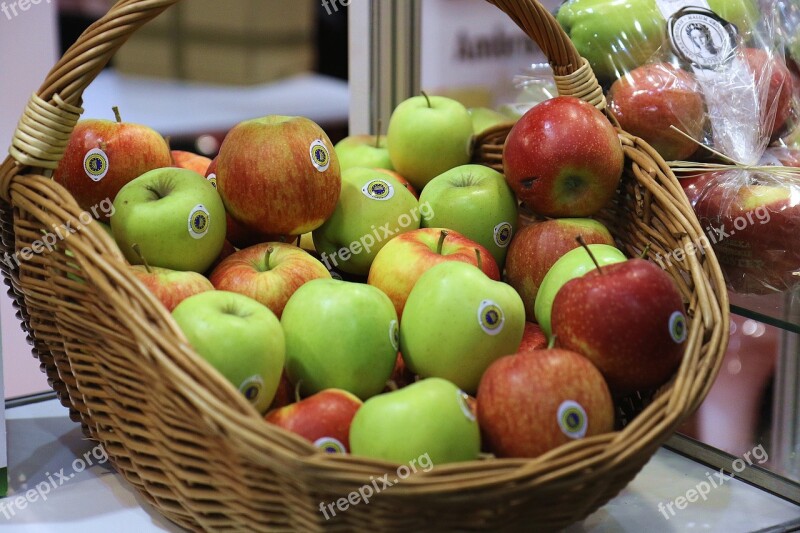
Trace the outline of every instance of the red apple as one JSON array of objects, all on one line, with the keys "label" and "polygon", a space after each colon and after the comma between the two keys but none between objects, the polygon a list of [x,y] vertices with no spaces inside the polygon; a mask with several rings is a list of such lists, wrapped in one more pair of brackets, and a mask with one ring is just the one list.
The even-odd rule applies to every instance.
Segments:
[{"label": "red apple", "polygon": [[356,413],[363,403],[358,397],[346,391],[338,389],[326,389],[296,403],[268,412],[265,417],[266,421],[295,433],[311,442],[322,451],[330,453],[347,453],[349,449],[349,431],[352,420]]},{"label": "red apple", "polygon": [[585,355],[601,371],[614,395],[622,395],[641,390],[653,389],[667,382],[680,364],[684,350],[688,329],[682,297],[673,280],[658,265],[642,259],[632,259],[619,263],[610,264],[567,282],[556,295],[551,315],[553,333],[556,338],[556,346]]},{"label": "red apple", "polygon": [[212,161],[210,158],[186,151],[178,150],[171,150],[172,163],[175,167],[187,169],[196,172],[202,176],[206,177],[210,165]]},{"label": "red apple", "polygon": [[585,357],[567,350],[551,349],[535,351],[502,357],[487,368],[480,382],[477,395],[477,416],[485,445],[499,457],[536,457],[574,439],[612,432],[614,421],[614,405],[608,388],[600,372]]},{"label": "red apple", "polygon": [[[800,249],[797,245],[800,232],[800,181],[791,178],[772,176],[765,173],[747,174],[737,171],[707,173],[689,180],[681,180],[685,191],[694,208],[701,226],[706,232],[704,239],[711,243],[730,288],[739,293],[761,294],[789,290],[800,283],[800,277],[793,275],[800,267]],[[659,259],[665,261],[671,258]]]},{"label": "red apple", "polygon": [[283,370],[281,376],[275,395],[272,402],[269,407],[269,411],[289,405],[299,400],[296,388],[288,379],[285,370]]},{"label": "red apple", "polygon": [[259,234],[299,235],[316,229],[334,212],[340,192],[341,182],[339,164],[331,143],[324,131],[314,121],[301,117],[269,116],[239,123],[227,134],[220,148],[216,168],[217,187],[227,210],[237,221]]},{"label": "red apple", "polygon": [[538,324],[531,322],[526,322],[521,343],[516,353],[522,353],[531,351],[544,349],[548,347],[548,340],[544,332]]},{"label": "red apple", "polygon": [[607,229],[598,221],[591,219],[564,218],[535,221],[529,225],[523,226],[513,237],[508,250],[505,267],[505,279],[521,296],[525,305],[527,320],[535,321],[534,304],[538,290],[543,278],[556,261],[567,252],[579,246],[575,239],[580,234],[588,244],[605,244],[614,246],[613,238]]},{"label": "red apple", "polygon": [[134,265],[130,267],[132,272],[145,286],[151,292],[162,302],[170,313],[176,306],[185,299],[191,296],[214,289],[214,287],[208,279],[201,274],[189,271],[183,272],[165,268],[142,265]]},{"label": "red apple", "polygon": [[282,242],[293,243],[296,239],[295,237],[286,235],[263,234],[256,230],[250,228],[233,218],[230,213],[226,213],[226,239],[230,241],[237,249],[241,249],[267,242]]},{"label": "red apple", "polygon": [[231,242],[226,239],[224,242],[223,247],[219,255],[205,273],[206,277],[210,276],[211,272],[225,259],[237,251]]},{"label": "red apple", "polygon": [[71,134],[63,157],[54,173],[54,180],[65,187],[73,196],[80,206],[102,221],[108,221],[111,217],[103,211],[98,212],[97,206],[103,201],[113,201],[121,188],[129,182],[150,170],[171,166],[172,162],[168,145],[161,135],[147,126],[122,122],[116,109],[117,121],[89,119],[79,121]]},{"label": "red apple", "polygon": [[439,228],[425,228],[415,230],[393,237],[376,255],[370,268],[367,282],[383,291],[391,299],[400,319],[409,293],[421,275],[433,266],[442,262],[453,260],[469,263],[477,266],[479,251],[482,271],[493,280],[499,280],[500,274],[496,261],[486,248],[456,232]]},{"label": "red apple", "polygon": [[315,279],[332,277],[324,265],[305,251],[291,244],[273,242],[259,244],[236,252],[221,262],[210,275],[210,280],[215,288],[238,293],[251,297],[269,308],[280,318],[287,301],[298,288],[308,281]]},{"label": "red apple", "polygon": [[[398,388],[402,388],[410,384],[415,382],[416,376],[406,365],[401,353],[398,352],[395,367],[388,382],[393,383],[395,389]],[[394,388],[387,387],[386,392],[390,392]]]},{"label": "red apple", "polygon": [[775,158],[781,165],[800,168],[800,149],[791,147],[777,146],[779,147],[773,147],[767,148],[764,155],[764,159]]},{"label": "red apple", "polygon": [[551,217],[583,217],[592,215],[609,203],[617,188],[623,171],[624,153],[616,131],[606,117],[593,106],[574,97],[560,96],[543,102],[533,107],[520,118],[510,132],[504,147],[503,160],[506,179],[519,199],[540,215]]},{"label": "red apple", "polygon": [[762,49],[750,48],[743,48],[741,52],[743,60],[755,77],[756,82],[760,88],[765,86],[767,93],[765,102],[769,111],[767,117],[774,115],[774,125],[769,132],[771,136],[781,131],[792,111],[793,87],[793,80],[792,75],[782,57]]},{"label": "red apple", "polygon": [[668,63],[649,63],[636,68],[614,82],[609,91],[609,107],[623,130],[644,140],[654,148],[667,160],[687,160],[698,148],[698,144],[670,128],[674,125],[695,139],[702,140],[705,124],[705,105],[701,87],[693,75]]}]

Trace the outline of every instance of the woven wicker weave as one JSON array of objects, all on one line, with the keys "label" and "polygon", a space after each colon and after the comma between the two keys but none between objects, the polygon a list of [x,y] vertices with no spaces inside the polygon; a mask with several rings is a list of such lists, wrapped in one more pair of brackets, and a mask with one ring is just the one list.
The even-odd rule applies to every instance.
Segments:
[{"label": "woven wicker weave", "polygon": [[[351,457],[320,454],[302,439],[268,425],[236,391],[194,353],[164,307],[129,274],[119,249],[97,224],[80,225],[81,210],[67,191],[49,179],[81,110],[81,93],[133,31],[178,0],[122,0],[101,20],[94,24],[56,65],[26,109],[8,157],[0,167],[0,227],[3,253],[23,250],[41,238],[42,232],[68,223],[80,230],[53,249],[19,254],[20,262],[2,266],[33,350],[57,395],[86,433],[105,447],[115,468],[165,516],[188,529],[243,531],[280,530],[399,531],[558,528],[584,518],[617,494],[706,395],[720,365],[728,337],[728,301],[717,261],[709,248],[667,268],[682,290],[690,319],[686,355],[674,380],[622,431],[572,442],[534,460],[493,459],[433,468],[429,474],[413,476],[327,522],[319,510],[320,502],[333,502],[387,472],[394,474],[396,465]],[[625,179],[607,219],[620,243],[632,256],[650,245],[650,255],[707,241],[674,176],[659,155],[641,141],[620,131],[627,160]],[[493,0],[545,50],[559,78],[561,94],[576,94],[603,109],[604,97],[593,75],[550,14],[533,0]],[[507,126],[482,139],[477,152],[486,162],[497,166]]]}]

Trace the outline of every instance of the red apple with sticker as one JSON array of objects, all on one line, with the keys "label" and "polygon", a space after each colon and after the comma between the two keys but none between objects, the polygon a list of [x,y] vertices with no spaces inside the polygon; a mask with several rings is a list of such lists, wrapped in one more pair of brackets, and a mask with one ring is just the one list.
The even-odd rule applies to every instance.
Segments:
[{"label": "red apple with sticker", "polygon": [[557,347],[577,352],[586,357],[600,370],[614,396],[655,389],[669,381],[679,366],[685,349],[689,326],[685,314],[683,298],[675,283],[663,269],[651,262],[638,258],[599,267],[584,275],[567,282],[558,292],[553,303],[551,319]]},{"label": "red apple with sticker", "polygon": [[217,189],[230,215],[250,229],[262,234],[299,235],[316,229],[334,212],[340,192],[341,180],[338,159],[329,138],[317,124],[307,118],[271,115],[238,123],[227,134],[220,148],[216,166]]},{"label": "red apple with sticker", "polygon": [[492,363],[482,377],[477,394],[477,417],[485,446],[499,457],[536,457],[573,440],[611,432],[614,426],[614,406],[609,389],[602,375],[590,361],[575,352],[559,349],[547,349],[506,356]]},{"label": "red apple with sticker", "polygon": [[447,261],[459,261],[480,266],[485,275],[494,280],[500,280],[500,273],[496,262],[486,248],[456,232],[439,228],[423,228],[397,236],[388,241],[374,259],[370,268],[367,282],[383,291],[391,300],[400,319],[409,294],[421,275],[435,265]]},{"label": "red apple with sticker", "polygon": [[614,246],[614,239],[606,227],[598,221],[586,218],[564,218],[536,221],[521,228],[510,243],[505,267],[506,281],[517,290],[525,304],[527,321],[535,321],[534,303],[543,279],[552,266],[566,253],[578,247],[576,236],[581,235],[587,243]]},{"label": "red apple with sticker", "polygon": [[548,348],[548,340],[546,335],[542,329],[538,324],[531,322],[526,322],[524,328],[522,340],[516,353],[521,353]]},{"label": "red apple with sticker", "polygon": [[331,279],[330,274],[323,264],[301,248],[290,244],[275,242],[270,242],[253,246],[236,252],[221,262],[210,275],[210,281],[216,289],[244,294],[267,306],[279,319],[288,300],[300,286],[314,279]]},{"label": "red apple with sticker", "polygon": [[510,131],[503,150],[503,162],[506,179],[519,200],[540,215],[550,217],[585,217],[594,214],[607,205],[614,195],[621,179],[624,162],[622,146],[615,129],[606,117],[593,106],[575,97],[560,96],[538,104],[525,113]]},{"label": "red apple with sticker", "polygon": [[319,392],[297,402],[268,412],[265,417],[265,421],[297,434],[306,439],[323,452],[330,453],[348,453],[350,448],[349,441],[350,426],[356,413],[363,404],[362,400],[347,391],[339,389],[327,389]]},{"label": "red apple with sticker", "polygon": [[172,161],[168,144],[160,134],[148,126],[122,121],[118,110],[114,108],[116,121],[101,119],[86,119],[78,122],[70,135],[64,154],[52,178],[67,189],[83,209],[90,212],[101,221],[109,221],[110,213],[98,212],[97,207],[104,199],[113,201],[123,186],[146,172],[171,165]]}]

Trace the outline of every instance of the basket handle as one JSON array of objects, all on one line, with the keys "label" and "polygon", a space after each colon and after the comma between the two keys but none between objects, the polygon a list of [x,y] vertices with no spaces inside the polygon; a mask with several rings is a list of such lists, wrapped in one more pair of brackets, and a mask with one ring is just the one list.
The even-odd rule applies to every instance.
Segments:
[{"label": "basket handle", "polygon": [[42,173],[55,169],[63,155],[70,135],[83,112],[81,107],[83,92],[102,70],[125,41],[139,28],[179,0],[119,0],[106,15],[91,25],[67,51],[50,71],[44,82],[28,103],[13,137],[9,155],[0,167],[0,196],[5,202],[10,202],[9,190],[12,179],[26,168],[41,169]]},{"label": "basket handle", "polygon": [[577,97],[593,105],[602,111],[606,108],[606,102],[602,88],[596,78],[587,60],[581,56],[554,16],[536,0],[486,0],[507,14],[542,50],[548,59],[553,70],[559,95]]}]

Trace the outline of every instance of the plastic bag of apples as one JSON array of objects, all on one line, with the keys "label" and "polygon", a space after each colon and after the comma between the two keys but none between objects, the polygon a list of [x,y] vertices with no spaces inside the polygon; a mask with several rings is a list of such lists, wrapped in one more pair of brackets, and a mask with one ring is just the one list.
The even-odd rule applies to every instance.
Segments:
[{"label": "plastic bag of apples", "polygon": [[[707,240],[714,248],[730,288],[737,292],[755,294],[789,290],[800,283],[800,169],[800,150],[788,146],[784,138],[796,127],[800,84],[786,63],[793,19],[780,0],[761,9],[753,0],[716,1],[710,0],[631,2],[572,0],[561,6],[558,17],[579,48],[594,46],[588,57],[608,88],[609,107],[623,129],[645,140],[672,164],[695,210]],[[687,253],[698,253],[706,243],[696,243],[690,250],[673,250],[656,259],[661,263],[680,262]],[[601,24],[608,30],[608,24],[620,30],[611,40],[600,42],[601,33],[591,30]]]}]

